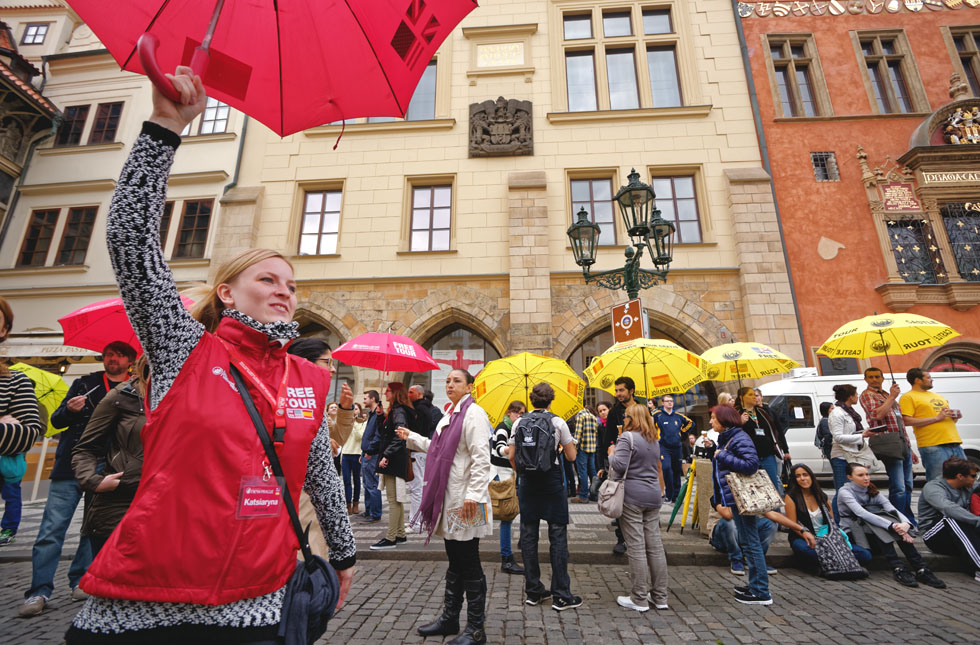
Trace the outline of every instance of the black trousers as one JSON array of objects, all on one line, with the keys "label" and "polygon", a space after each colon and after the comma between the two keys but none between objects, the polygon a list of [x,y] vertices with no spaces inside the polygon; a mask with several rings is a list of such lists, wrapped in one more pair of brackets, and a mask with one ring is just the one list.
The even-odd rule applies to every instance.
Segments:
[{"label": "black trousers", "polygon": [[924,540],[928,548],[933,552],[958,557],[964,565],[971,565],[974,570],[980,571],[980,530],[965,523],[948,517],[945,517],[924,534]]},{"label": "black trousers", "polygon": [[868,540],[871,547],[881,553],[892,568],[900,568],[904,567],[900,557],[896,553],[894,545],[897,544],[915,571],[925,568],[926,564],[914,545],[906,542],[899,536],[892,531],[895,541],[892,543],[885,543],[880,540],[871,532],[867,533]]},{"label": "black trousers", "polygon": [[449,560],[449,570],[458,575],[463,580],[479,580],[484,576],[479,556],[479,538],[474,538],[468,541],[444,540],[446,552]]}]

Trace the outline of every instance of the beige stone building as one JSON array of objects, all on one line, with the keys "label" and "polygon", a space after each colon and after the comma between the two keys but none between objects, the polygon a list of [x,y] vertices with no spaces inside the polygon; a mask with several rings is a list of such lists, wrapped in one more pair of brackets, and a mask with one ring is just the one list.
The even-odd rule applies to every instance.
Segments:
[{"label": "beige stone building", "polygon": [[[282,139],[264,127],[231,110],[224,135],[189,135],[179,152],[171,187],[175,222],[185,203],[213,198],[202,256],[184,260],[175,253],[178,232],[170,230],[167,246],[180,281],[204,278],[225,258],[250,245],[277,248],[292,258],[299,282],[302,329],[340,342],[366,331],[390,331],[416,339],[447,367],[457,363],[477,369],[484,361],[525,350],[558,356],[579,369],[611,343],[609,307],[626,299],[625,293],[585,284],[565,237],[574,213],[584,206],[602,230],[596,271],[622,266],[629,237],[610,200],[633,167],[656,189],[658,207],[678,228],[668,283],[641,292],[653,336],[668,337],[696,352],[733,339],[764,342],[802,360],[797,322],[769,182],[762,168],[731,6],[727,1],[486,0],[446,40],[424,75],[405,119],[350,120],[336,150],[340,124],[322,126]],[[86,27],[64,27],[47,60],[47,95],[63,110],[78,103],[93,105],[77,146],[42,146],[32,163],[9,232],[0,249],[0,291],[17,302],[19,331],[58,329],[56,319],[79,304],[114,293],[102,236],[112,182],[149,106],[146,80],[114,70],[111,58],[86,47]],[[62,266],[54,241],[42,266],[22,266],[29,218],[39,210],[97,205],[86,262]],[[97,104],[123,101],[117,134],[110,144],[86,144]],[[344,367],[340,372],[360,391],[379,384],[378,372]],[[408,377],[438,388],[444,371]],[[702,409],[713,389],[709,384],[690,400]],[[33,19],[22,9],[23,19],[4,18],[18,29]]]}]

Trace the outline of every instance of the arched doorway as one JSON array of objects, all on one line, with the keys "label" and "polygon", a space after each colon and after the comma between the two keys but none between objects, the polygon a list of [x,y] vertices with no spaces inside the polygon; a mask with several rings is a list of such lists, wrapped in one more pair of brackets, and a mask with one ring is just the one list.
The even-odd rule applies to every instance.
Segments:
[{"label": "arched doorway", "polygon": [[[687,415],[693,419],[698,429],[707,429],[709,403],[716,401],[716,391],[713,383],[708,380],[695,386],[686,392],[675,394],[675,410]],[[601,354],[614,344],[611,330],[607,327],[593,334],[574,349],[566,360],[570,366],[585,380],[585,369],[591,362],[594,357]],[[603,390],[587,387],[584,399],[587,405],[594,405],[600,401],[614,402],[614,397]],[[656,329],[650,329],[650,337],[656,339],[665,339],[677,343],[677,340]]]},{"label": "arched doorway", "polygon": [[441,329],[429,340],[421,344],[441,367],[437,370],[412,374],[405,381],[410,385],[420,384],[434,393],[434,404],[441,409],[449,402],[444,389],[445,378],[452,369],[463,368],[475,376],[487,362],[500,358],[500,354],[492,344],[480,334],[465,325],[454,323]]},{"label": "arched doorway", "polygon": [[[335,330],[318,320],[302,312],[298,312],[295,319],[299,322],[299,332],[301,337],[308,337],[321,339],[329,344],[331,348],[336,348],[345,341]],[[356,380],[354,367],[335,361],[334,362],[337,372],[331,380],[330,387],[326,399],[327,403],[338,400],[342,383],[346,382],[356,392]]]},{"label": "arched doorway", "polygon": [[930,356],[927,369],[930,372],[980,372],[980,346],[974,343],[963,342],[959,343],[954,343],[947,344]]}]

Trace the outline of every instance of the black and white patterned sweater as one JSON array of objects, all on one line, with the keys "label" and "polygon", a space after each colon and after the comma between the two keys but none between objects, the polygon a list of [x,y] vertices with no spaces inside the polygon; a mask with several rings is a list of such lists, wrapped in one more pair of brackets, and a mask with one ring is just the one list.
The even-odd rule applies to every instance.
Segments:
[{"label": "black and white patterned sweater", "polygon": [[[159,236],[159,226],[164,207],[169,173],[180,137],[167,129],[147,122],[133,147],[114,193],[107,221],[108,250],[128,316],[148,357],[152,375],[148,400],[152,411],[162,400],[205,331],[203,325],[191,317],[182,304],[171,272],[165,261]],[[90,597],[74,620],[72,629],[99,634],[116,634],[136,630],[198,627],[243,629],[267,627],[279,624],[284,588],[266,595],[217,606],[120,600]],[[318,434],[311,446],[304,489],[309,493],[330,550],[330,561],[338,571],[353,566],[357,552],[347,513],[342,485],[333,465],[329,439],[328,417],[325,413]],[[238,311],[226,310],[225,314],[268,335],[272,339],[286,340],[297,336],[296,323],[260,323]]]}]

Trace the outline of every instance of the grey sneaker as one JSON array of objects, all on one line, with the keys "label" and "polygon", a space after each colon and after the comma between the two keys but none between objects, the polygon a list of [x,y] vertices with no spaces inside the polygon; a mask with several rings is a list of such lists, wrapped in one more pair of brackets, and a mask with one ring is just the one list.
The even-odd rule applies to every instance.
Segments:
[{"label": "grey sneaker", "polygon": [[17,612],[20,617],[31,617],[39,615],[43,612],[48,602],[48,598],[41,596],[32,596],[27,599]]},{"label": "grey sneaker", "polygon": [[90,594],[88,594],[78,586],[77,586],[72,589],[71,596],[71,600],[74,602],[82,601],[88,598]]}]

